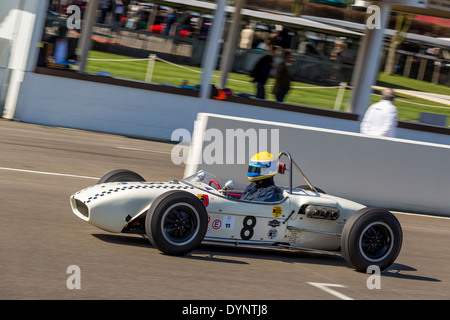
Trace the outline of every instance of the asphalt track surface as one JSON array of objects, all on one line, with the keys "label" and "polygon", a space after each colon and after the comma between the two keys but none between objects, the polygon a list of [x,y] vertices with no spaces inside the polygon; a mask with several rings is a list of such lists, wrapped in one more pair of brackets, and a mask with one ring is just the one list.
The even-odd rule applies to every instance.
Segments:
[{"label": "asphalt track surface", "polygon": [[[184,167],[172,164],[170,153],[174,144],[135,139],[121,136],[0,120],[0,257],[0,299],[47,299],[67,300],[78,299],[149,299],[264,300],[337,300],[344,299],[367,300],[423,300],[434,299],[441,300],[450,298],[450,274],[448,270],[450,259],[450,219],[396,213],[404,231],[403,248],[395,264],[381,274],[380,289],[368,289],[367,282],[370,275],[349,268],[342,257],[337,255],[209,245],[202,245],[199,249],[184,257],[168,256],[151,247],[148,240],[138,235],[112,234],[93,227],[76,217],[70,210],[69,196],[82,188],[95,184],[97,179],[109,171],[119,168],[127,168],[138,172],[150,181],[164,181],[182,178]],[[68,266],[79,266],[81,289],[67,288]]]}]

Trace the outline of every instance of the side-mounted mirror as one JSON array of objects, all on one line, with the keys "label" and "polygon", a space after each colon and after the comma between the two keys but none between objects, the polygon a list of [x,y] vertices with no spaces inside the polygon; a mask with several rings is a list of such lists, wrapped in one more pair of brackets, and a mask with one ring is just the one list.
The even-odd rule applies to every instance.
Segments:
[{"label": "side-mounted mirror", "polygon": [[233,180],[228,180],[225,184],[223,188],[221,189],[224,190],[233,190],[235,188],[235,184]]}]

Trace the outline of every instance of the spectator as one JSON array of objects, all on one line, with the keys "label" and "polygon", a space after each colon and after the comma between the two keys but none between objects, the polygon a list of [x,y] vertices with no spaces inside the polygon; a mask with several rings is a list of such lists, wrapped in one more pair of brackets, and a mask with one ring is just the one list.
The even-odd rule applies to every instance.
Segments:
[{"label": "spectator", "polygon": [[116,0],[116,3],[114,13],[114,18],[115,26],[120,26],[121,19],[125,12],[125,10],[123,2],[120,0]]},{"label": "spectator", "polygon": [[308,43],[305,37],[302,36],[300,39],[300,42],[298,46],[298,53],[302,54],[300,55],[305,55],[307,53],[307,49]]},{"label": "spectator", "polygon": [[275,96],[278,102],[283,102],[286,95],[290,89],[290,85],[292,77],[291,70],[290,72],[289,68],[292,64],[293,58],[291,53],[288,49],[283,52],[283,59],[278,65],[276,71],[275,80],[275,84],[272,92]]},{"label": "spectator", "polygon": [[335,42],[335,45],[331,52],[330,56],[330,60],[334,63],[332,67],[331,80],[336,80],[339,78],[339,74],[341,67],[338,65],[342,63],[342,59],[344,54],[344,43],[340,40]]},{"label": "spectator", "polygon": [[50,68],[64,69],[68,69],[70,65],[75,64],[75,62],[67,60],[76,60],[77,57],[75,53],[76,44],[73,38],[70,39],[66,37],[68,30],[67,25],[63,24],[58,27],[58,34],[50,38],[47,44],[45,44],[46,57],[46,61],[45,65]]},{"label": "spectator", "polygon": [[344,51],[344,44],[342,41],[338,40],[339,41],[336,41],[334,46],[331,52],[330,56],[330,60],[336,63],[341,63],[342,56]]},{"label": "spectator", "polygon": [[206,40],[208,35],[209,30],[212,24],[211,23],[210,19],[205,19],[202,25],[201,26],[199,36],[198,38],[201,40]]},{"label": "spectator", "polygon": [[112,10],[111,9],[112,4],[111,4],[110,0],[101,0],[100,3],[100,7],[101,13],[99,17],[99,23],[104,24],[105,24],[108,11]]},{"label": "spectator", "polygon": [[280,33],[281,40],[279,44],[283,49],[290,49],[291,45],[291,36],[288,29],[284,27]]},{"label": "spectator", "polygon": [[250,77],[254,77],[253,82],[255,82],[257,91],[256,94],[256,98],[261,99],[265,99],[265,85],[270,75],[271,70],[273,66],[273,61],[277,54],[277,47],[273,47],[268,54],[263,57],[257,62],[250,75]]},{"label": "spectator", "polygon": [[247,25],[241,32],[241,34],[240,47],[244,49],[251,49],[251,46],[253,38],[254,31],[250,25]]},{"label": "spectator", "polygon": [[175,20],[175,17],[174,12],[171,8],[166,14],[164,21],[164,33],[165,35],[169,35],[171,27]]},{"label": "spectator", "polygon": [[368,108],[362,121],[360,127],[360,133],[377,136],[395,137],[397,124],[397,110],[393,103],[395,96],[395,92],[391,89],[387,88],[382,90],[382,100],[372,105]]}]

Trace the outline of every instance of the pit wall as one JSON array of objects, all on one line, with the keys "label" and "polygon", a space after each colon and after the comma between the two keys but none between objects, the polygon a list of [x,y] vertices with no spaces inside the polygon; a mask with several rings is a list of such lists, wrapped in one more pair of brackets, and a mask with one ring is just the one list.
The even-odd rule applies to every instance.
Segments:
[{"label": "pit wall", "polygon": [[[225,101],[197,97],[199,92],[186,89],[174,88],[148,83],[59,70],[55,70],[37,67],[35,71],[25,71],[12,118],[20,121],[105,132],[154,139],[170,141],[174,130],[184,128],[192,132],[197,115],[203,112],[278,122],[351,132],[359,132],[359,122],[357,114],[287,104],[264,100],[231,97]],[[450,145],[450,128],[428,126],[412,123],[400,122],[397,132],[398,138]]]},{"label": "pit wall", "polygon": [[[316,186],[328,193],[355,201],[366,205],[393,210],[436,215],[450,216],[450,168],[448,164],[450,157],[450,146],[406,140],[405,139],[372,137],[359,134],[304,126],[203,113],[199,115],[195,126],[189,161],[186,167],[185,175],[190,175],[198,170],[203,169],[225,179],[233,179],[238,186],[248,184],[246,173],[248,166],[247,162],[255,150],[256,145],[265,146],[270,152],[288,151],[310,181]],[[279,175],[274,179],[278,185],[288,185],[288,174]],[[294,186],[306,184],[294,169]],[[246,133],[245,141],[231,135],[233,141],[227,140],[227,134]],[[258,141],[254,140],[254,132],[260,133]],[[242,151],[246,154],[244,164],[242,160]],[[223,140],[223,147],[216,143]],[[280,161],[288,162],[286,156]]]}]

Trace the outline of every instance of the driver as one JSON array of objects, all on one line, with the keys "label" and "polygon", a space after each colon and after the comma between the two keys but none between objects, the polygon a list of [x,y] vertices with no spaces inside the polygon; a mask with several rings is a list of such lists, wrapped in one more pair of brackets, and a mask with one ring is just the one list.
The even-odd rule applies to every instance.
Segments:
[{"label": "driver", "polygon": [[275,202],[282,199],[283,190],[275,185],[273,178],[278,171],[278,159],[267,151],[258,153],[252,157],[250,161],[247,175],[250,182],[252,182],[244,191],[240,199],[241,200],[267,202]]}]

